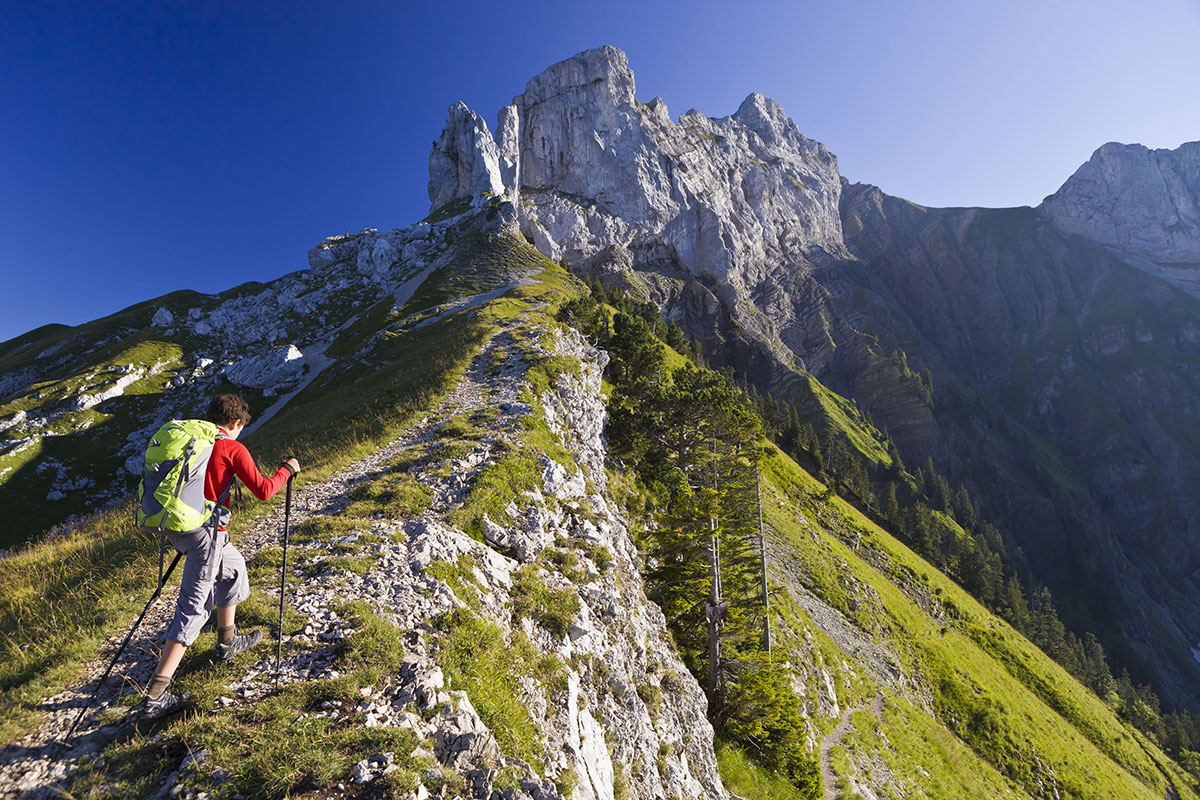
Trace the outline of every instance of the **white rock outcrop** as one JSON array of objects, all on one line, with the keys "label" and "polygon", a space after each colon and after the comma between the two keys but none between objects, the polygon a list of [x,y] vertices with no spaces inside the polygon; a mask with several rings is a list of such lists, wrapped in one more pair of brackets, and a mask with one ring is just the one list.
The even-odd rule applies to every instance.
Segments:
[{"label": "white rock outcrop", "polygon": [[273,389],[289,384],[298,379],[305,362],[303,353],[293,344],[286,347],[275,349],[261,355],[248,357],[226,368],[225,375],[233,383],[239,386],[260,389]]},{"label": "white rock outcrop", "polygon": [[[672,647],[661,610],[647,599],[637,567],[638,555],[626,523],[608,499],[603,460],[595,457],[605,449],[602,434],[606,412],[601,389],[601,371],[608,358],[573,331],[555,330],[553,337],[554,354],[579,360],[579,374],[564,371],[540,398],[548,423],[579,466],[575,472],[553,462],[544,463],[543,480],[547,499],[569,511],[578,499],[580,507],[591,507],[594,522],[582,514],[551,515],[546,527],[609,549],[616,566],[579,587],[581,608],[559,653],[563,658],[582,657],[603,666],[603,678],[593,669],[567,676],[566,708],[548,718],[547,735],[553,751],[562,753],[561,767],[573,770],[579,779],[573,798],[612,800],[615,764],[638,765],[665,752],[658,769],[632,770],[628,777],[631,797],[727,797],[718,773],[703,693]],[[659,688],[661,700],[647,703],[638,695],[651,686]],[[598,490],[581,499],[587,480]]]},{"label": "white rock outcrop", "polygon": [[501,175],[500,152],[484,120],[464,104],[459,101],[449,108],[449,120],[430,157],[429,195],[435,209],[457,198],[472,198],[484,192],[498,197],[504,193],[504,185]]},{"label": "white rock outcrop", "polygon": [[146,375],[146,371],[141,368],[133,368],[127,373],[122,375],[113,383],[94,393],[81,394],[73,402],[72,407],[74,411],[83,411],[94,407],[107,400],[123,395],[126,389]]},{"label": "white rock outcrop", "polygon": [[27,417],[27,412],[23,410],[18,410],[13,416],[5,420],[0,420],[0,432],[19,425],[25,421]]},{"label": "white rock outcrop", "polygon": [[370,248],[360,248],[357,255],[356,266],[359,272],[368,277],[380,277],[390,271],[399,257],[395,247],[387,237],[378,237],[372,244]]}]

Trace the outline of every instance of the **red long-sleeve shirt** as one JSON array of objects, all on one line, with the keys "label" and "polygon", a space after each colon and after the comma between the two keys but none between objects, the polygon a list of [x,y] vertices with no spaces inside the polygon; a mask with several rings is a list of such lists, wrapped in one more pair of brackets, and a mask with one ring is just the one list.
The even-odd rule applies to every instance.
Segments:
[{"label": "red long-sleeve shirt", "polygon": [[253,459],[245,445],[233,439],[220,437],[214,444],[205,479],[205,499],[216,501],[228,485],[235,474],[254,496],[261,500],[267,500],[286,484],[290,471],[282,465],[269,479],[261,475]]}]

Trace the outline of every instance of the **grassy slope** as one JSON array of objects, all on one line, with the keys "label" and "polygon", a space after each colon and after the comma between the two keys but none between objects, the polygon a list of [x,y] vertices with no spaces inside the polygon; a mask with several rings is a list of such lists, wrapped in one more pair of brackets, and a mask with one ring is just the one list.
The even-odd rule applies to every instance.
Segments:
[{"label": "grassy slope", "polygon": [[891,466],[891,459],[884,444],[882,435],[864,418],[854,402],[832,391],[807,372],[799,374],[802,380],[798,383],[797,398],[799,405],[809,417],[824,418],[826,425],[841,433],[854,448],[869,461],[884,467]]},{"label": "grassy slope", "polygon": [[[261,464],[271,464],[288,452],[297,453],[305,467],[298,483],[327,476],[393,438],[453,387],[484,339],[500,325],[535,306],[560,301],[576,282],[522,241],[472,238],[461,260],[486,275],[497,265],[532,271],[540,280],[472,310],[446,316],[410,333],[384,337],[377,349],[378,365],[361,365],[323,375],[290,402],[287,410],[266,423],[247,442]],[[0,743],[10,741],[35,720],[38,701],[77,676],[83,663],[94,656],[101,641],[124,630],[150,595],[157,570],[155,542],[132,526],[127,504],[99,514],[68,534],[31,542],[0,563]],[[239,514],[242,527],[266,511],[267,505],[252,501]]]},{"label": "grassy slope", "polygon": [[[881,730],[888,743],[883,759],[911,777],[919,766],[933,776],[927,783],[940,796],[962,796],[963,780],[1000,795],[997,777],[1034,795],[1038,781],[1055,783],[1064,796],[1098,798],[1164,797],[1166,790],[1165,768],[1183,797],[1196,797],[1196,788],[1165,756],[1117,718],[1109,707],[1026,640],[902,544],[836,497],[822,499],[824,487],[777,450],[765,464],[764,511],[773,537],[800,560],[799,582],[877,641],[887,642],[900,654],[906,673],[918,677],[931,694],[932,705],[943,725],[971,745],[975,755],[941,735],[931,742],[932,730],[908,697],[890,694]],[[797,509],[808,522],[798,522]]]}]

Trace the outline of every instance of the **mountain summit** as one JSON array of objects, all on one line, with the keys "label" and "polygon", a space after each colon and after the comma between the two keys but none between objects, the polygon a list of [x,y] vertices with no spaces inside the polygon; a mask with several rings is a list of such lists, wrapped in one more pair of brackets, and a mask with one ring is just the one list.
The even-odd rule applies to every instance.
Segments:
[{"label": "mountain summit", "polygon": [[520,201],[522,229],[546,255],[588,268],[607,247],[628,249],[636,265],[646,264],[745,288],[761,282],[767,262],[825,251],[844,255],[837,205],[840,191],[836,160],[823,145],[805,138],[776,102],[756,93],[749,96],[734,115],[716,120],[691,110],[673,122],[661,97],[647,104],[636,100],[634,78],[624,53],[613,46],[588,51],[555,65],[527,83],[526,91],[501,111],[494,140],[480,117],[457,105],[430,158],[430,197],[434,208],[461,194],[457,188],[468,184]]}]

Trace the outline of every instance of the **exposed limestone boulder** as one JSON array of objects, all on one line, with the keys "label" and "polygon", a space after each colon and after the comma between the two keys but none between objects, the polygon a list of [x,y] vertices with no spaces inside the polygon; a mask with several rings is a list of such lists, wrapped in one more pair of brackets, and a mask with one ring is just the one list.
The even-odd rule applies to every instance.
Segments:
[{"label": "exposed limestone boulder", "polygon": [[347,261],[356,256],[359,249],[358,239],[362,234],[346,234],[328,237],[308,251],[308,259],[311,269],[318,270],[326,268],[340,262]]},{"label": "exposed limestone boulder", "polygon": [[275,349],[261,355],[248,357],[232,365],[225,370],[226,377],[233,383],[239,386],[260,389],[273,389],[290,383],[299,377],[304,364],[304,355],[294,344],[286,347]]},{"label": "exposed limestone boulder", "polygon": [[380,236],[373,241],[369,247],[360,247],[357,254],[356,267],[361,274],[371,277],[377,277],[386,274],[396,262],[398,255],[395,248],[386,236]]},{"label": "exposed limestone boulder", "polygon": [[152,317],[151,324],[156,327],[167,327],[173,324],[174,320],[173,314],[169,310],[164,307],[159,307]]}]

